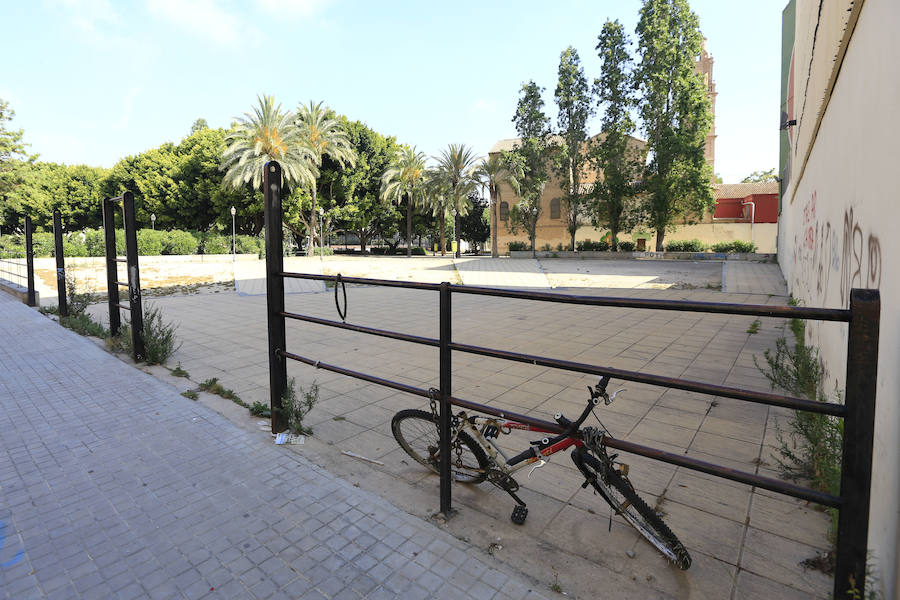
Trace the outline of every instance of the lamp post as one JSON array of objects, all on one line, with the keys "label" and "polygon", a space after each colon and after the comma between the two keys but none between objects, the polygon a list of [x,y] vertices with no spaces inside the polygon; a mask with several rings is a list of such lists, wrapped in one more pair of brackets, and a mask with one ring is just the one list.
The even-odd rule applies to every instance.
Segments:
[{"label": "lamp post", "polygon": [[232,247],[233,263],[235,262],[236,248],[235,222],[236,209],[233,205],[230,209],[230,211],[232,218],[232,224],[233,242]]},{"label": "lamp post", "polygon": [[320,206],[318,207],[319,223],[320,247],[320,259],[323,259],[324,255],[324,242],[323,221],[324,209]]},{"label": "lamp post", "polygon": [[155,230],[155,225],[156,217],[155,213],[152,213],[150,216],[152,230]]}]

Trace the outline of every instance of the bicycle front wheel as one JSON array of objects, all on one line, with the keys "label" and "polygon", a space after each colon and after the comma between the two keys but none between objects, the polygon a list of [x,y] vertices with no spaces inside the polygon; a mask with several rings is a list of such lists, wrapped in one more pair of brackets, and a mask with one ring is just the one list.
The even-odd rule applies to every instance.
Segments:
[{"label": "bicycle front wheel", "polygon": [[[399,444],[414,460],[438,474],[440,467],[439,452],[439,432],[437,418],[429,412],[413,409],[407,409],[397,412],[391,422],[391,431]],[[473,438],[464,431],[460,431],[455,440],[451,442],[451,472],[455,480],[464,483],[479,483],[485,480],[489,462],[483,449]]]},{"label": "bicycle front wheel", "polygon": [[624,518],[645,538],[680,569],[685,570],[691,566],[691,557],[683,545],[660,517],[637,493],[629,481],[613,468],[608,468],[604,463],[585,451],[581,451],[581,462],[576,457],[577,449],[573,454],[573,460],[598,493],[608,502],[615,512]]}]

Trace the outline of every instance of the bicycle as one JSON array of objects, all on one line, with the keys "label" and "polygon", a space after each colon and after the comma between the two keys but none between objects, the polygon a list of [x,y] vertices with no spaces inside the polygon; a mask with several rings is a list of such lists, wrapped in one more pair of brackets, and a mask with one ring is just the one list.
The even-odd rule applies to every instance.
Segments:
[{"label": "bicycle", "polygon": [[[616,461],[618,454],[609,454],[603,439],[609,432],[594,411],[601,401],[608,406],[624,388],[618,390],[611,395],[607,394],[608,376],[603,376],[594,388],[588,387],[590,398],[580,417],[573,422],[557,412],[555,421],[566,429],[563,433],[531,442],[528,449],[510,458],[495,442],[498,437],[518,430],[551,434],[548,430],[504,418],[468,415],[462,410],[451,418],[451,474],[455,480],[463,483],[476,484],[487,481],[508,493],[516,503],[511,516],[513,522],[520,525],[524,523],[528,513],[527,504],[517,495],[520,485],[511,475],[529,465],[536,463],[529,474],[546,463],[545,458],[574,446],[571,456],[577,468],[585,478],[582,489],[589,485],[621,516],[678,568],[685,570],[691,566],[691,557],[683,545],[658,514],[638,494],[628,478],[629,466]],[[431,412],[415,409],[400,410],[391,420],[392,433],[399,444],[414,460],[435,472],[439,472],[439,438],[436,402],[439,390],[432,389]],[[580,427],[592,412],[600,427]]]}]

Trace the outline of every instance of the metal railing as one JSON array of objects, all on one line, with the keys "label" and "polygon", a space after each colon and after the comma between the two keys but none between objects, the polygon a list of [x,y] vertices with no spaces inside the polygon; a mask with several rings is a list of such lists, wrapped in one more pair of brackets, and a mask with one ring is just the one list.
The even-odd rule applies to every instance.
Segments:
[{"label": "metal railing", "polygon": [[[122,196],[102,200],[102,205],[107,275],[108,301],[110,334],[116,336],[121,326],[120,309],[128,310],[131,316],[130,323],[134,362],[142,361],[145,356],[144,329],[138,259],[134,197],[131,192],[125,192]],[[117,257],[115,230],[115,204],[121,202],[125,237],[126,258]],[[118,265],[121,261],[127,264],[127,283],[118,281]],[[120,303],[119,287],[128,287],[129,305]]]},{"label": "metal railing", "polygon": [[[432,397],[428,390],[326,363],[286,350],[286,319],[290,319],[439,348],[440,398],[440,510],[446,514],[451,510],[450,423],[454,406],[515,420],[561,434],[565,430],[561,425],[452,396],[452,351],[461,352],[666,387],[838,417],[844,420],[840,496],[607,436],[603,443],[616,449],[838,509],[839,513],[836,566],[833,591],[834,599],[864,598],[874,425],[880,307],[879,291],[852,289],[849,309],[836,309],[586,296],[462,286],[447,283],[435,284],[284,272],[282,254],[281,168],[273,162],[266,165],[264,181],[265,205],[270,387],[273,433],[286,429],[281,404],[288,378],[285,358],[426,398]],[[845,403],[841,405],[696,381],[452,342],[452,297],[454,293],[591,306],[681,311],[846,322],[849,326]],[[435,339],[287,312],[284,303],[284,278],[307,279],[435,291],[439,293],[439,338]]]},{"label": "metal railing", "polygon": [[32,236],[33,230],[31,217],[25,216],[25,257],[5,257],[0,253],[0,280],[4,280],[19,288],[26,290],[26,302],[28,306],[36,306],[36,299],[33,262],[34,256]]}]

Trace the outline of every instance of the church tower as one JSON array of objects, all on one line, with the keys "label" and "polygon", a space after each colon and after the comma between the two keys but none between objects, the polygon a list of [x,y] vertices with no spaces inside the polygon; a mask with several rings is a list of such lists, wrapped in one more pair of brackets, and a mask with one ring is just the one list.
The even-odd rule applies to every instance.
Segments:
[{"label": "church tower", "polygon": [[715,154],[715,109],[716,97],[715,84],[713,80],[713,57],[706,51],[706,40],[704,37],[700,54],[697,58],[696,63],[696,69],[701,75],[706,86],[711,108],[712,116],[712,126],[706,138],[705,151],[705,157],[714,174],[715,172],[714,166]]}]

